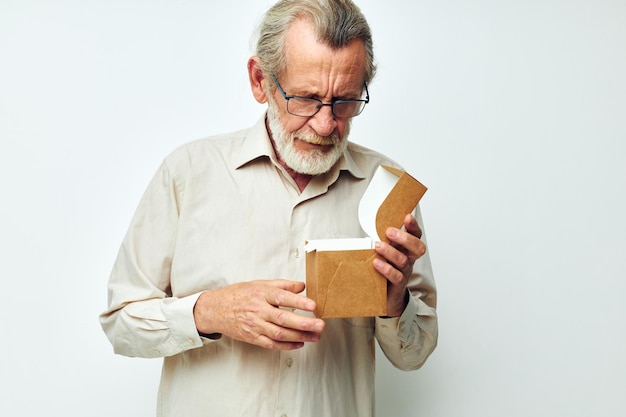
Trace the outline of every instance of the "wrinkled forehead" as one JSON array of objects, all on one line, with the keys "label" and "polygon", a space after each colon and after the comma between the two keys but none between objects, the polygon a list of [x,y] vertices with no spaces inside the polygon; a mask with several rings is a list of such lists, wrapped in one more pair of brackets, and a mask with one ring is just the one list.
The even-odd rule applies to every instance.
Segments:
[{"label": "wrinkled forehead", "polygon": [[366,71],[366,55],[365,46],[359,38],[349,41],[345,46],[334,48],[319,39],[312,24],[305,20],[296,20],[292,24],[286,34],[284,47],[286,67],[283,76],[292,79],[318,79],[322,82],[327,81],[338,81],[359,87],[364,83]]}]

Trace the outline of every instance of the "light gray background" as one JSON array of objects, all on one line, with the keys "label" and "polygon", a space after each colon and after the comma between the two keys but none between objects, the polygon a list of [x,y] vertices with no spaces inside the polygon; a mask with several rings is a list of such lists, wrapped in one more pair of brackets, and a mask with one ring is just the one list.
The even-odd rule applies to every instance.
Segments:
[{"label": "light gray background", "polygon": [[[355,119],[352,140],[388,153],[430,188],[422,205],[440,297],[440,345],[422,371],[403,374],[379,359],[377,402],[378,416],[496,417],[507,416],[617,417],[626,414],[626,335],[624,297],[626,290],[626,198],[626,3],[621,0],[507,0],[391,1],[357,0],[372,25],[380,70],[370,89],[372,101],[362,116]],[[245,71],[252,29],[270,1],[0,0],[0,174],[2,189],[0,249],[3,271],[0,416],[153,416],[161,361],[115,357],[96,319],[106,304],[106,280],[138,199],[163,157],[180,144],[204,136],[252,125],[264,109],[251,98]]]}]

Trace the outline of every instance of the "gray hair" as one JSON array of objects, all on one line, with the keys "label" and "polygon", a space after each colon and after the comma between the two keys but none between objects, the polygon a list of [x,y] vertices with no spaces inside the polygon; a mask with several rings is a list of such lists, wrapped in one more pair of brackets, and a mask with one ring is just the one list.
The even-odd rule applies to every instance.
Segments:
[{"label": "gray hair", "polygon": [[272,74],[279,77],[286,68],[286,58],[284,48],[286,32],[292,22],[300,17],[313,23],[319,40],[332,48],[342,48],[355,39],[363,41],[366,54],[365,82],[369,83],[374,77],[376,70],[374,59],[372,36],[370,28],[364,16],[358,7],[350,0],[280,0],[268,10],[258,28],[258,38],[256,46],[256,55],[260,58],[262,70],[267,74]]}]

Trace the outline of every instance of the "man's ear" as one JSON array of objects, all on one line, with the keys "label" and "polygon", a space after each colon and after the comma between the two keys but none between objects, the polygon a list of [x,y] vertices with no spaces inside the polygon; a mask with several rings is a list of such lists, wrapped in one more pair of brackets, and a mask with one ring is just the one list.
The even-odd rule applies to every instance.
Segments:
[{"label": "man's ear", "polygon": [[261,68],[259,57],[253,55],[248,61],[247,66],[250,84],[253,95],[258,102],[262,104],[267,102],[268,100],[265,89],[267,84],[267,80]]}]

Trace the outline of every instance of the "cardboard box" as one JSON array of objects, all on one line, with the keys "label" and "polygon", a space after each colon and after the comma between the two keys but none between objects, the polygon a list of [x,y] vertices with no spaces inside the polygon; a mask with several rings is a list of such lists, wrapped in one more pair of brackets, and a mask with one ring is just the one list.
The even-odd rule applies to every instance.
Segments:
[{"label": "cardboard box", "polygon": [[373,260],[378,256],[374,249],[376,240],[389,242],[384,233],[388,227],[402,227],[405,215],[412,212],[427,189],[424,185],[405,172],[388,166],[379,166],[359,204],[359,221],[369,238],[309,240],[306,244],[306,276],[307,296],[317,302],[316,317],[324,318],[383,316],[387,314],[387,279],[378,273],[373,266]]}]

